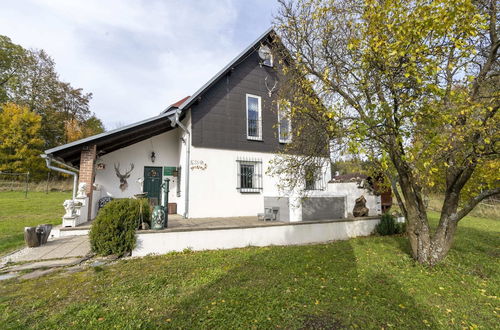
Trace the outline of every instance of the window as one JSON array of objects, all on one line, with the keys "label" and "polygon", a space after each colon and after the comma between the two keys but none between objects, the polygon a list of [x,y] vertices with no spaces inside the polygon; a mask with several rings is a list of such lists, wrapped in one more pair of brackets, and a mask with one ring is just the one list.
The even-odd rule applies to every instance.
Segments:
[{"label": "window", "polygon": [[323,176],[321,172],[321,168],[315,165],[310,165],[306,167],[305,172],[305,190],[324,190],[325,188],[325,183],[323,179]]},{"label": "window", "polygon": [[262,140],[262,134],[261,101],[261,97],[253,95],[247,94],[246,96],[247,118],[247,138],[253,140]]},{"label": "window", "polygon": [[238,172],[237,179],[237,188],[240,192],[245,193],[259,193],[262,189],[262,161],[258,159],[244,158],[239,158],[237,161]]},{"label": "window", "polygon": [[290,106],[282,103],[278,105],[278,127],[279,143],[290,143],[292,138],[291,133],[291,125],[290,110]]}]

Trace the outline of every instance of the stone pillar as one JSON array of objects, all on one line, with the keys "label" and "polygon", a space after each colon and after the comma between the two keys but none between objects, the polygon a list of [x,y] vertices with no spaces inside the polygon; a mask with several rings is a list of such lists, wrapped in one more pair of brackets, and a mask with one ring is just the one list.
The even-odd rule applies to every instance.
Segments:
[{"label": "stone pillar", "polygon": [[79,183],[86,183],[86,191],[88,198],[88,211],[87,220],[90,219],[91,214],[92,210],[92,195],[95,172],[96,146],[97,145],[92,145],[83,147],[81,152],[80,163]]}]

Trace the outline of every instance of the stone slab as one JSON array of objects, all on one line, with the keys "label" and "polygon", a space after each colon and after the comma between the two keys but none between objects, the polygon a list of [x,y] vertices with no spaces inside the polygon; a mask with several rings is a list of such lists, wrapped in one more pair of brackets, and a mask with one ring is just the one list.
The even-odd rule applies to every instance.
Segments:
[{"label": "stone slab", "polygon": [[16,271],[15,273],[12,273],[0,274],[0,281],[5,280],[7,280],[18,276],[19,275]]},{"label": "stone slab", "polygon": [[40,270],[36,270],[33,272],[25,274],[19,277],[20,280],[25,280],[34,279],[51,273],[57,270],[56,268],[51,268],[53,269]]},{"label": "stone slab", "polygon": [[15,271],[28,270],[44,268],[55,268],[68,266],[72,266],[77,264],[84,260],[84,258],[67,258],[65,259],[53,260],[49,260],[30,263],[23,264],[10,267],[6,269],[10,272]]}]

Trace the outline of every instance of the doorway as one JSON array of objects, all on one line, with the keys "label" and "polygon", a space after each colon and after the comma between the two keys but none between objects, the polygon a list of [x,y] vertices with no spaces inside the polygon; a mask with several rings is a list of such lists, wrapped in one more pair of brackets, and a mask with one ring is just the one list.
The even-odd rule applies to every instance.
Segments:
[{"label": "doorway", "polygon": [[162,170],[162,167],[152,167],[146,166],[148,167],[144,167],[144,177],[143,192],[146,193],[152,205],[160,205],[161,199]]}]

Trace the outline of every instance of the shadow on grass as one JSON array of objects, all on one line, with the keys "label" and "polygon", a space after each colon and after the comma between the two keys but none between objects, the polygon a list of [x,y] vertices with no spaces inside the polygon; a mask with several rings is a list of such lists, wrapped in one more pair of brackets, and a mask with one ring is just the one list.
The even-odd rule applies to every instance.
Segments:
[{"label": "shadow on grass", "polygon": [[172,327],[181,327],[191,323],[193,328],[247,328],[251,327],[266,328],[275,327],[298,328],[333,329],[357,326],[364,328],[417,325],[423,327],[436,325],[432,312],[426,310],[426,306],[418,305],[411,295],[406,292],[393,274],[386,273],[382,270],[359,273],[355,251],[349,240],[325,245],[261,248],[257,248],[254,254],[236,267],[230,269],[219,277],[189,295],[179,303],[175,312],[165,315],[171,322]]}]

